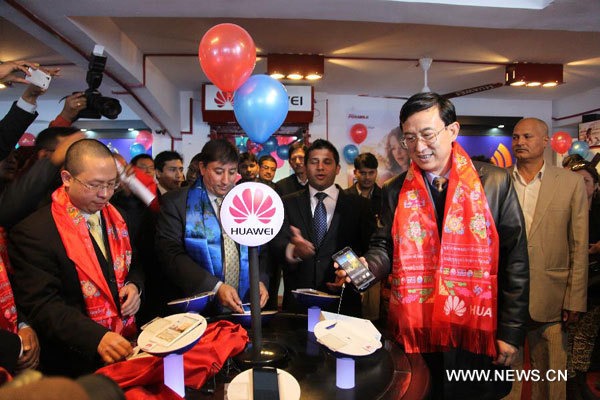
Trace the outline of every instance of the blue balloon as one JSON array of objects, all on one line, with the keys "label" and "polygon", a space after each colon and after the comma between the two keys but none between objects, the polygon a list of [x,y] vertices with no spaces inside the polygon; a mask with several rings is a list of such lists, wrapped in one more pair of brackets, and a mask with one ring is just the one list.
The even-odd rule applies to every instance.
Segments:
[{"label": "blue balloon", "polygon": [[265,149],[270,152],[276,151],[278,146],[277,139],[271,136],[263,145],[263,149]]},{"label": "blue balloon", "polygon": [[234,93],[234,113],[239,124],[253,142],[262,144],[283,124],[288,112],[288,96],[287,91],[283,85],[278,81],[266,75],[256,75],[251,77]]},{"label": "blue balloon", "polygon": [[270,155],[270,152],[264,149],[264,148],[256,155],[257,159],[261,160],[260,159],[260,158],[266,155]]},{"label": "blue balloon", "polygon": [[146,151],[144,146],[140,143],[138,143],[136,142],[131,145],[129,149],[130,153],[130,157],[132,158],[140,154],[144,154]]},{"label": "blue balloon", "polygon": [[287,145],[279,145],[277,149],[277,154],[279,158],[283,160],[287,160],[289,157],[289,146]]},{"label": "blue balloon", "polygon": [[589,145],[587,142],[578,140],[573,142],[568,152],[569,155],[576,154],[577,154],[584,158],[588,157],[590,148],[589,149]]},{"label": "blue balloon", "polygon": [[347,163],[351,164],[353,163],[355,158],[358,156],[359,152],[358,148],[354,144],[350,144],[346,146],[345,146],[343,150],[344,157],[347,162]]}]

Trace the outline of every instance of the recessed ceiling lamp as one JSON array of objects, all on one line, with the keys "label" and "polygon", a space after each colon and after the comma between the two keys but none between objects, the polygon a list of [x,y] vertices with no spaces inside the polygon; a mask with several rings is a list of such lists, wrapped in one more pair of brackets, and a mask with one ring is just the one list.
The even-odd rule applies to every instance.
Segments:
[{"label": "recessed ceiling lamp", "polygon": [[505,80],[505,84],[515,87],[523,86],[532,87],[554,87],[563,83],[563,64],[557,64],[523,63],[516,63],[506,66]]},{"label": "recessed ceiling lamp", "polygon": [[501,124],[497,126],[500,130],[501,129],[505,127],[505,125]]},{"label": "recessed ceiling lamp", "polygon": [[267,54],[267,73],[275,79],[304,80],[309,80],[314,81],[322,78],[324,73],[324,56],[320,55],[286,54]]},{"label": "recessed ceiling lamp", "polygon": [[4,83],[0,83],[0,90],[6,89],[7,87]]}]

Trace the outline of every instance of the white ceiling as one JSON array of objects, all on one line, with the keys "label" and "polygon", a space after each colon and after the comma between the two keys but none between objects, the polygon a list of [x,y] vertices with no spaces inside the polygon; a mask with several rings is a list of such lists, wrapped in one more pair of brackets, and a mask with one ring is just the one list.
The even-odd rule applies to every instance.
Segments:
[{"label": "white ceiling", "polygon": [[[414,61],[344,60],[339,57],[395,58],[412,59],[431,57],[434,61],[429,73],[429,88],[442,93],[503,81],[505,67],[486,63],[532,62],[561,63],[565,65],[565,84],[553,89],[501,88],[469,96],[489,98],[553,100],[600,86],[600,0],[555,0],[542,10],[476,7],[382,0],[309,0],[284,2],[280,0],[176,0],[168,2],[160,0],[52,0],[6,0],[0,9],[0,44],[0,61],[31,59],[42,63],[63,64],[63,76],[52,84],[46,98],[58,98],[85,87],[85,60],[71,51],[58,51],[55,43],[47,45],[24,31],[34,32],[40,27],[30,22],[18,8],[22,6],[64,37],[87,52],[94,41],[83,33],[82,27],[98,25],[108,20],[124,41],[133,43],[142,54],[179,53],[178,57],[147,57],[178,90],[197,90],[207,80],[200,68],[196,55],[200,38],[214,24],[231,21],[242,26],[253,36],[259,53],[309,53],[326,55],[325,78],[315,85],[317,91],[338,94],[366,94],[376,96],[406,96],[420,90],[423,85],[423,74]],[[130,83],[135,73],[109,59],[109,67],[120,79]],[[123,90],[108,79],[104,80],[102,91]],[[262,59],[257,62],[255,73],[266,73],[266,61]],[[0,100],[15,97],[13,88],[0,92]],[[453,60],[473,63],[446,63],[438,60]],[[24,32],[14,24],[22,25]]]}]

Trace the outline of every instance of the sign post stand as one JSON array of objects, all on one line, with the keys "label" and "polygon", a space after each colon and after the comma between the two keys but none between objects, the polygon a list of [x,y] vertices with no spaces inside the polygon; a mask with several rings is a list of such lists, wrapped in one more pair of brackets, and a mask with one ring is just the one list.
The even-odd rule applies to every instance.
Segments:
[{"label": "sign post stand", "polygon": [[[252,343],[246,346],[245,350],[236,357],[237,361],[245,367],[276,364],[286,358],[287,350],[282,346],[273,342],[263,341],[259,284],[259,266],[258,247],[270,241],[279,231],[283,222],[283,204],[279,196],[273,189],[261,183],[248,182],[237,186],[228,193],[223,202],[221,209],[221,221],[224,231],[237,243],[248,246],[249,272],[249,286],[251,310]],[[252,234],[247,234],[248,230],[252,230]],[[264,233],[254,233],[260,231]]]}]

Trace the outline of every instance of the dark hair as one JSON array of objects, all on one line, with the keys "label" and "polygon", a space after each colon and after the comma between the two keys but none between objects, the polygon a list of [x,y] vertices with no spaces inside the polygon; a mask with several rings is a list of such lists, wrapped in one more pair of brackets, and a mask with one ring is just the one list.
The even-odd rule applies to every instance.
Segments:
[{"label": "dark hair", "polygon": [[339,154],[337,150],[334,145],[330,142],[326,140],[322,139],[317,139],[310,145],[306,151],[305,158],[305,165],[308,164],[309,157],[311,152],[315,150],[325,149],[331,151],[333,154],[336,165],[339,165]]},{"label": "dark hair", "polygon": [[193,156],[194,157],[190,160],[190,164],[192,164],[194,162],[201,162],[202,157],[202,153],[197,153],[197,154]]},{"label": "dark hair", "polygon": [[94,139],[82,139],[77,141],[70,146],[66,153],[64,167],[72,176],[78,175],[81,171],[83,166],[81,161],[84,156],[92,156],[100,158],[107,157],[113,159],[113,155],[109,148],[101,142]]},{"label": "dark hair", "polygon": [[239,156],[237,147],[227,140],[221,138],[211,140],[204,145],[202,149],[200,162],[205,166],[210,163],[217,161],[225,164],[228,163],[238,163]]},{"label": "dark hair", "polygon": [[289,147],[289,156],[291,156],[294,152],[299,150],[303,150],[306,155],[307,149],[307,147],[304,141],[294,141]]},{"label": "dark hair", "polygon": [[154,160],[155,165],[155,169],[162,172],[166,162],[174,160],[180,160],[183,162],[182,156],[178,153],[174,151],[163,151],[156,156]]},{"label": "dark hair", "polygon": [[429,92],[418,93],[410,97],[402,107],[400,113],[400,127],[408,118],[414,114],[431,108],[432,107],[438,107],[439,115],[446,126],[456,121],[456,115],[455,108],[452,102],[437,93]]},{"label": "dark hair", "polygon": [[42,149],[49,150],[53,150],[56,146],[58,142],[58,137],[62,137],[69,136],[81,130],[79,128],[71,127],[51,127],[43,130],[38,134],[35,140],[35,147],[37,151]]},{"label": "dark hair", "polygon": [[586,160],[581,155],[577,154],[572,154],[567,156],[562,160],[562,167],[565,168],[570,168],[572,165],[580,163]]},{"label": "dark hair", "polygon": [[568,168],[572,171],[576,171],[583,170],[587,171],[592,177],[594,181],[594,183],[600,183],[600,177],[595,167],[589,162],[585,160],[577,163],[573,163],[566,168]]},{"label": "dark hair", "polygon": [[472,159],[470,160],[474,161],[478,161],[488,163],[492,163],[491,159],[487,157],[484,155],[476,155],[470,158]]},{"label": "dark hair", "polygon": [[357,156],[354,161],[354,168],[358,170],[362,168],[377,169],[378,167],[378,162],[376,157],[372,153],[366,152],[368,153],[362,153]]},{"label": "dark hair", "polygon": [[137,155],[131,159],[130,164],[134,165],[135,166],[139,160],[146,159],[153,161],[152,157],[150,155],[143,153]]},{"label": "dark hair", "polygon": [[255,154],[250,152],[244,152],[239,155],[239,164],[240,164],[247,161],[251,162],[258,163],[258,162],[257,158]]},{"label": "dark hair", "polygon": [[272,155],[268,154],[266,155],[261,156],[258,162],[259,166],[263,164],[262,163],[266,161],[270,161],[276,164],[277,164],[277,162],[275,158]]}]

